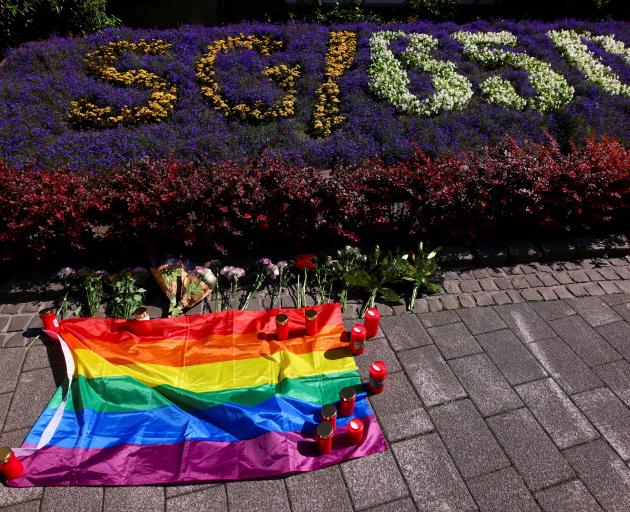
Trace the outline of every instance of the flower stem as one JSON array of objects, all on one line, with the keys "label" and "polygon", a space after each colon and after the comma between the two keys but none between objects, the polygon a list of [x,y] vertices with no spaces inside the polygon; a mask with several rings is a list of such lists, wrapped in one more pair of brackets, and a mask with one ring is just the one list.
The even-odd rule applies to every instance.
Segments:
[{"label": "flower stem", "polygon": [[418,290],[419,286],[414,286],[412,290],[412,292],[409,303],[407,305],[407,310],[411,312],[414,308]]}]

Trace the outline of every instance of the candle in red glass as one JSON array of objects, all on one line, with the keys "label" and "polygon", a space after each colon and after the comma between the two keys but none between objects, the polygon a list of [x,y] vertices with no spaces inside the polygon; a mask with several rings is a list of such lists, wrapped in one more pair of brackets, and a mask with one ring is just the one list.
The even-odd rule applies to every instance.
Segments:
[{"label": "candle in red glass", "polygon": [[316,433],[316,440],[318,451],[323,454],[330,452],[332,448],[333,437],[334,433],[333,427],[328,423],[321,423],[317,426]]},{"label": "candle in red glass", "polygon": [[374,338],[377,334],[380,322],[380,314],[377,308],[369,308],[365,314],[364,321],[364,325],[366,329],[367,334],[367,338]]},{"label": "candle in red glass", "polygon": [[11,480],[16,478],[23,474],[24,468],[22,464],[11,449],[7,447],[0,447],[0,471],[6,480]]},{"label": "candle in red glass", "polygon": [[353,355],[359,355],[363,353],[365,348],[366,333],[366,329],[363,325],[357,324],[351,328],[350,343],[350,350]]},{"label": "candle in red glass", "polygon": [[56,317],[55,308],[47,308],[40,311],[39,315],[43,325],[43,329],[48,331],[57,332],[59,327],[59,323]]},{"label": "candle in red glass", "polygon": [[286,314],[281,313],[276,316],[276,331],[277,339],[281,341],[288,339],[289,335],[289,320]]},{"label": "candle in red glass", "polygon": [[307,335],[312,336],[316,336],[319,331],[318,324],[318,312],[314,309],[307,309],[305,313],[306,331]]},{"label": "candle in red glass", "polygon": [[382,361],[375,361],[370,365],[369,376],[369,389],[372,394],[376,394],[381,393],[384,389],[384,384],[386,379],[387,373],[387,368],[386,364]]},{"label": "candle in red glass", "polygon": [[134,319],[136,320],[143,321],[150,320],[150,317],[146,307],[138,307],[134,312]]},{"label": "candle in red glass", "polygon": [[322,423],[328,423],[333,427],[333,431],[336,428],[337,410],[335,406],[331,404],[328,404],[323,406],[320,410],[320,414]]},{"label": "candle in red glass", "polygon": [[359,419],[353,419],[348,423],[347,430],[347,434],[349,439],[352,444],[360,444],[363,438],[364,431],[364,427],[363,422]]},{"label": "candle in red glass", "polygon": [[346,417],[350,416],[354,413],[356,394],[356,390],[352,387],[345,387],[340,392],[340,409],[341,415]]}]

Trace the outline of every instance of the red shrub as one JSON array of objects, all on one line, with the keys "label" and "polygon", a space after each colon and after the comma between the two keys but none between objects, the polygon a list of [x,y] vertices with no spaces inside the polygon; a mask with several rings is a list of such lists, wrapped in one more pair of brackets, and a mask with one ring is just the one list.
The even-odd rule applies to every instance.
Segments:
[{"label": "red shrub", "polygon": [[38,258],[70,251],[148,254],[192,250],[200,252],[248,249],[274,243],[290,249],[327,244],[399,238],[403,242],[411,235],[431,236],[434,240],[449,241],[501,235],[518,236],[611,229],[630,225],[630,152],[615,140],[604,138],[562,153],[556,143],[520,146],[513,141],[458,156],[432,160],[419,151],[413,159],[388,166],[375,159],[353,167],[324,171],[308,167],[291,166],[279,161],[204,164],[167,161],[143,161],[90,176],[61,170],[44,172],[17,171],[0,164],[0,199],[4,208],[0,220],[0,253],[4,262],[30,256]]}]

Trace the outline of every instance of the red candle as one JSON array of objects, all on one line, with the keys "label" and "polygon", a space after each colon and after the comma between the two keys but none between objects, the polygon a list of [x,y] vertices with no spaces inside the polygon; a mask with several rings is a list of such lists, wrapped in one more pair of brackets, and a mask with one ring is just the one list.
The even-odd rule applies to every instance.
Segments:
[{"label": "red candle", "polygon": [[306,331],[307,335],[312,336],[316,336],[319,331],[318,324],[318,312],[314,309],[307,309],[305,313],[306,327]]},{"label": "red candle", "polygon": [[373,307],[375,308],[370,308],[366,311],[364,319],[364,325],[366,329],[367,334],[367,338],[374,338],[377,334],[380,322],[380,314],[377,308]]},{"label": "red candle", "polygon": [[363,422],[359,419],[354,418],[348,423],[347,430],[347,435],[349,439],[352,444],[360,444],[363,438],[364,431],[364,427]]},{"label": "red candle", "polygon": [[328,423],[321,423],[317,426],[316,433],[316,440],[318,451],[323,454],[330,452],[332,448],[333,436],[334,431],[332,426]]},{"label": "red candle", "polygon": [[289,336],[289,324],[288,319],[289,321],[288,315],[281,313],[276,316],[276,331],[277,339],[281,341],[287,340]]},{"label": "red candle", "polygon": [[40,311],[39,315],[43,325],[43,329],[48,331],[57,332],[59,327],[59,323],[56,317],[56,313],[54,308],[47,308]]},{"label": "red candle", "polygon": [[387,373],[387,367],[384,362],[379,360],[380,361],[375,361],[371,364],[369,372],[369,389],[372,394],[376,394],[381,393],[384,389],[384,384],[386,379]]},{"label": "red candle", "polygon": [[322,423],[327,423],[332,426],[333,430],[336,428],[337,410],[335,406],[331,404],[327,404],[321,408],[320,413]]},{"label": "red candle", "polygon": [[350,345],[350,350],[353,355],[359,355],[363,353],[365,348],[366,333],[366,329],[362,324],[357,324],[351,328]]},{"label": "red candle", "polygon": [[356,390],[352,387],[345,387],[340,392],[340,409],[341,415],[347,417],[351,416],[354,412],[356,395]]},{"label": "red candle", "polygon": [[11,449],[7,447],[0,447],[0,471],[6,480],[11,480],[16,478],[23,474],[24,468],[22,464]]}]

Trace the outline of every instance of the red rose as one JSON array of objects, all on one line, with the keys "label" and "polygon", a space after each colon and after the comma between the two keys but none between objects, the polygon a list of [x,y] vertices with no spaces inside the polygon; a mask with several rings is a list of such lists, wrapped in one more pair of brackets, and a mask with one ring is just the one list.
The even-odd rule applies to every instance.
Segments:
[{"label": "red rose", "polygon": [[297,271],[307,270],[311,270],[315,269],[316,265],[315,261],[316,255],[314,254],[301,254],[296,257],[295,264]]}]

